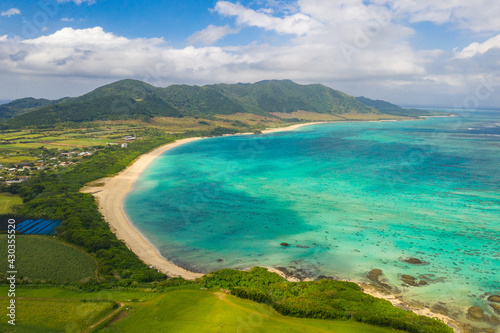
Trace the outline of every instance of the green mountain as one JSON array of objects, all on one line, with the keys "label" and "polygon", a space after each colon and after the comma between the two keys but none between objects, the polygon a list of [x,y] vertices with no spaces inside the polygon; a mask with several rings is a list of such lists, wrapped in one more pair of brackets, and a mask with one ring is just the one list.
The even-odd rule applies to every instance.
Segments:
[{"label": "green mountain", "polygon": [[290,113],[300,110],[322,113],[338,114],[353,111],[364,113],[374,112],[374,110],[356,101],[353,97],[319,84],[313,85],[300,85],[288,80],[261,81],[253,84],[225,84],[207,85],[202,87],[182,85],[174,85],[163,89],[164,97],[170,103],[186,115],[192,115],[199,116],[219,114],[232,114],[243,112],[269,116],[271,112],[281,112]]},{"label": "green mountain", "polygon": [[0,105],[0,119],[8,119],[31,111],[51,104],[57,103],[59,101],[54,101],[46,99],[25,98],[19,99],[6,104]]},{"label": "green mountain", "polygon": [[446,115],[446,113],[429,111],[425,110],[417,109],[413,109],[403,108],[385,101],[381,100],[373,100],[362,96],[360,97],[355,97],[358,101],[366,105],[374,108],[380,112],[391,115],[402,116],[414,117],[423,116],[429,116]]},{"label": "green mountain", "polygon": [[209,117],[218,114],[228,115],[238,113],[249,113],[268,116],[273,112],[291,113],[297,111],[306,111],[326,114],[367,113],[416,116],[417,115],[427,115],[425,111],[418,110],[419,114],[383,101],[374,101],[361,97],[357,99],[344,93],[319,84],[300,85],[288,80],[273,80],[263,81],[252,84],[219,84],[202,86],[174,85],[164,88],[159,88],[140,81],[127,79],[106,85],[79,97],[62,99],[57,101],[26,99],[14,101],[3,106],[11,110],[17,105],[17,113],[9,111],[15,117],[7,121],[7,125],[14,127],[33,126],[40,126],[64,122],[74,122],[162,117],[182,117],[186,116]]},{"label": "green mountain", "polygon": [[129,80],[123,80],[98,88],[91,92],[79,97],[65,99],[57,103],[42,107],[28,113],[23,114],[7,121],[8,126],[19,127],[45,125],[66,122],[77,122],[103,120],[113,120],[159,117],[165,116],[176,117],[183,117],[180,111],[173,107],[161,97],[162,90],[141,81]]},{"label": "green mountain", "polygon": [[322,113],[335,114],[346,113],[352,111],[363,113],[367,113],[374,112],[374,110],[359,102],[351,96],[319,84],[304,85],[300,85],[288,80],[271,80],[258,82],[254,84],[221,84],[210,86],[223,94],[237,101],[252,113],[261,114],[267,114],[270,112],[280,112],[291,113],[299,110]]},{"label": "green mountain", "polygon": [[211,86],[197,87],[199,86],[178,85],[174,85],[163,89],[163,97],[179,110],[185,115],[199,116],[219,114],[233,114],[241,112],[249,112],[241,104],[218,91]]}]

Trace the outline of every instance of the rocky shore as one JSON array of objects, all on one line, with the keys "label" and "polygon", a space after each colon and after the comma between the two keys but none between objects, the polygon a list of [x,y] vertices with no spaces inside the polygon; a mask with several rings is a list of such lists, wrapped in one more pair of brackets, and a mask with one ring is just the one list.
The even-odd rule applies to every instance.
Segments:
[{"label": "rocky shore", "polygon": [[[500,295],[489,295],[485,299],[495,314],[488,314],[487,309],[477,306],[473,306],[469,308],[460,308],[453,305],[438,300],[433,304],[426,304],[422,302],[413,300],[408,300],[403,296],[402,288],[419,288],[432,283],[437,283],[442,282],[438,279],[434,280],[430,277],[423,275],[416,277],[402,273],[400,275],[400,285],[390,285],[384,277],[384,272],[378,268],[373,268],[367,272],[365,281],[352,281],[359,284],[362,288],[364,292],[376,297],[385,299],[389,301],[395,306],[408,311],[412,311],[418,314],[435,318],[444,322],[451,327],[458,333],[493,333],[500,332]],[[279,267],[268,268],[269,270],[279,274],[290,281],[306,281],[326,279],[338,279],[338,277],[321,275],[315,275],[313,270],[309,270],[297,267],[301,264],[297,262],[297,266]],[[400,260],[415,265],[426,265],[427,263],[417,258],[400,259]]]}]

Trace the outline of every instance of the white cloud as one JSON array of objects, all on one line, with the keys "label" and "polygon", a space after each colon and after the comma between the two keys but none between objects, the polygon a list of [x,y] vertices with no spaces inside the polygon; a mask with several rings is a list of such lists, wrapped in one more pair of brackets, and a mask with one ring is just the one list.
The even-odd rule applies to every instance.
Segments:
[{"label": "white cloud", "polygon": [[[50,35],[22,41],[16,38],[11,39],[2,37],[0,41],[0,66],[2,72],[23,74],[56,76],[60,75],[88,77],[120,77],[124,76],[140,78],[151,77],[151,72],[164,77],[175,77],[179,78],[185,76],[208,78],[226,65],[237,64],[245,61],[245,56],[235,56],[218,47],[210,47],[196,48],[191,46],[183,49],[176,49],[166,46],[164,40],[160,38],[139,39],[129,39],[106,32],[100,27],[79,30],[68,27],[60,30]],[[23,54],[22,61],[14,61],[19,54]]]},{"label": "white cloud", "polygon": [[75,19],[71,18],[63,17],[61,20],[61,21],[66,22],[71,22]]},{"label": "white cloud", "polygon": [[210,45],[221,39],[227,35],[232,34],[238,33],[240,29],[233,29],[228,25],[223,26],[219,26],[209,25],[208,27],[191,35],[186,41],[190,44],[202,43],[205,45]]},{"label": "white cloud", "polygon": [[255,0],[251,3],[260,7],[257,11],[269,14],[276,13],[293,14],[298,12],[298,4],[295,2],[286,1],[278,0]]},{"label": "white cloud", "polygon": [[469,30],[474,32],[495,31],[500,30],[500,20],[497,19],[500,15],[500,2],[495,0],[457,0],[447,1],[425,0],[414,1],[412,0],[381,0],[403,14],[407,15],[411,22],[420,22],[427,21],[439,24],[450,23],[460,29]]},{"label": "white cloud", "polygon": [[[317,0],[299,0],[291,6],[280,8],[276,1],[262,0],[264,4],[274,5],[258,9],[224,1],[217,2],[214,11],[235,21],[231,25],[219,26],[212,25],[191,35],[187,40],[192,45],[182,48],[175,48],[162,38],[127,38],[105,31],[99,27],[84,29],[65,28],[47,36],[25,40],[0,36],[0,78],[37,77],[54,78],[69,77],[84,81],[87,88],[93,79],[97,83],[129,77],[147,81],[158,86],[173,83],[203,84],[217,82],[251,82],[267,79],[291,79],[300,83],[322,83],[351,94],[388,99],[393,102],[416,103],[426,100],[442,102],[449,99],[444,95],[465,94],[474,89],[474,80],[486,73],[494,75],[500,79],[499,44],[498,36],[482,43],[473,43],[457,53],[444,50],[414,50],[409,41],[416,32],[407,25],[408,21],[427,20],[438,24],[449,19],[457,28],[471,24],[474,14],[460,15],[464,0],[454,0],[445,4],[423,0],[424,6],[420,2],[397,0],[339,0],[335,1]],[[257,27],[280,35],[274,40],[273,34],[266,34],[266,42],[257,40],[247,45],[209,46],[219,40],[248,26]],[[61,84],[57,90],[62,91],[69,88]],[[491,23],[486,21],[481,29]],[[346,56],[345,47],[350,51]]]},{"label": "white cloud", "polygon": [[462,59],[471,58],[478,55],[482,55],[492,49],[500,49],[500,34],[496,36],[489,39],[482,43],[475,42],[466,47],[461,51],[455,54],[454,59]]},{"label": "white cloud", "polygon": [[[230,82],[259,80],[263,78],[274,78],[317,81],[336,79],[354,79],[368,76],[387,75],[410,75],[423,72],[422,62],[406,43],[401,43],[399,33],[388,33],[385,37],[373,40],[366,49],[361,49],[353,57],[353,64],[348,63],[337,44],[344,37],[340,35],[330,35],[331,30],[318,31],[316,35],[297,37],[288,45],[278,46],[263,44],[252,44],[247,46],[227,47],[198,47],[190,46],[179,49],[168,46],[163,39],[153,38],[128,39],[105,31],[99,27],[87,29],[75,29],[66,27],[50,35],[22,41],[17,39],[0,40],[0,66],[3,70],[21,74],[54,75],[73,75],[107,77],[117,77],[125,75],[137,78],[149,76],[152,68],[161,68],[155,71],[154,76],[171,79]],[[201,41],[215,40],[223,34],[217,29],[209,27],[201,32],[212,32],[205,35],[201,34],[196,37]],[[23,50],[23,62],[14,62],[10,56]],[[229,27],[221,27],[225,33]]]},{"label": "white cloud", "polygon": [[19,9],[15,8],[10,8],[9,10],[1,12],[0,16],[5,16],[10,17],[14,15],[18,15],[22,13],[21,12]]},{"label": "white cloud", "polygon": [[62,3],[73,2],[78,5],[79,5],[86,2],[90,5],[95,3],[97,1],[95,0],[57,0],[58,3]]},{"label": "white cloud", "polygon": [[237,24],[244,25],[253,26],[276,31],[277,33],[286,34],[304,35],[312,33],[321,27],[320,23],[309,16],[301,13],[295,14],[281,18],[270,15],[261,11],[259,12],[245,7],[240,4],[235,4],[225,1],[218,1],[214,9],[220,14],[226,16],[235,16]]}]

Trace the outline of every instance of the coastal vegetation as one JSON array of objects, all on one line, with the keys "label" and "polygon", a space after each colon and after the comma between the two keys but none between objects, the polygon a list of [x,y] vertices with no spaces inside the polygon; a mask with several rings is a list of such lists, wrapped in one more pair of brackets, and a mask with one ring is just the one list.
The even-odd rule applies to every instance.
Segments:
[{"label": "coastal vegetation", "polygon": [[[26,310],[36,306],[36,311],[24,312],[17,332],[33,327],[48,329],[59,331],[66,329],[70,325],[82,330],[98,321],[116,309],[121,308],[93,331],[111,332],[138,331],[140,327],[149,331],[189,332],[212,331],[223,329],[232,331],[254,329],[264,332],[285,328],[292,332],[390,332],[395,330],[409,332],[452,332],[451,328],[436,320],[393,307],[389,302],[364,294],[356,283],[328,280],[301,282],[291,282],[263,268],[257,267],[248,272],[226,269],[208,274],[196,281],[187,281],[176,278],[149,285],[93,289],[86,285],[69,285],[53,287],[46,284],[24,285],[17,294]],[[45,309],[49,306],[60,308],[62,312],[67,313],[65,321],[59,314],[52,314]],[[83,316],[69,311],[87,311],[88,317]],[[46,324],[39,324],[45,316]],[[0,287],[0,292],[8,287]]]},{"label": "coastal vegetation", "polygon": [[[206,290],[197,285],[193,284],[172,288],[166,288],[160,291],[145,288],[102,290],[98,292],[91,292],[65,287],[34,287],[26,286],[19,290],[19,294],[22,299],[20,306],[29,311],[23,311],[14,331],[4,323],[0,324],[0,332],[64,332],[83,331],[111,313],[115,314],[96,327],[92,332],[138,332],[142,331],[155,332],[215,332],[219,331],[238,332],[248,332],[252,330],[263,332],[275,332],[280,331],[302,333],[332,332],[343,333],[383,333],[394,332],[393,329],[369,325],[352,321],[330,321],[317,319],[294,318],[281,315],[269,306],[236,297],[215,289]],[[8,300],[0,298],[0,307]],[[61,309],[60,314],[48,309]],[[0,293],[6,291],[5,287],[0,286]],[[112,313],[118,309],[118,313]]]},{"label": "coastal vegetation", "polygon": [[232,295],[261,303],[268,304],[281,314],[294,317],[342,320],[349,320],[387,327],[409,332],[452,332],[451,328],[441,322],[400,309],[396,308],[388,301],[376,298],[362,292],[360,287],[356,283],[324,279],[319,281],[297,282],[291,282],[263,268],[255,267],[250,272],[225,269],[207,274],[201,279],[201,283],[208,288],[221,288],[228,289]]}]

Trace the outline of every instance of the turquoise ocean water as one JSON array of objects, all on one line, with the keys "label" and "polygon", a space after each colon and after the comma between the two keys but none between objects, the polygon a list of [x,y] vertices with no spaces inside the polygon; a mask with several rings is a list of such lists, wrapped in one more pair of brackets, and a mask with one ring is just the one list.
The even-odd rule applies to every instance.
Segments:
[{"label": "turquoise ocean water", "polygon": [[[255,136],[235,136],[204,139],[174,148],[156,159],[139,178],[124,202],[125,211],[135,225],[168,260],[195,271],[206,272],[222,268],[246,268],[254,266],[279,266],[300,268],[315,276],[322,274],[353,280],[363,280],[370,269],[379,268],[384,272],[383,279],[403,292],[407,297],[433,303],[440,301],[462,306],[479,305],[490,311],[483,301],[486,293],[500,293],[500,112],[481,111],[461,114],[452,118],[430,118],[422,121],[341,123],[307,126],[294,131]],[[421,287],[401,287],[401,273],[427,280],[429,285]],[[411,265],[400,259],[415,257],[429,263],[425,265]],[[282,242],[289,243],[289,247],[280,246]]]}]

